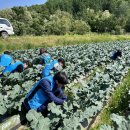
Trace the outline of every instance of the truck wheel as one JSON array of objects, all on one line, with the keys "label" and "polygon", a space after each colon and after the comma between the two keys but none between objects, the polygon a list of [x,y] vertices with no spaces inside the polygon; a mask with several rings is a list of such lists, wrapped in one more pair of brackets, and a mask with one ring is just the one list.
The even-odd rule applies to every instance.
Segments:
[{"label": "truck wheel", "polygon": [[1,32],[1,34],[2,38],[6,39],[8,37],[8,33],[6,32]]}]

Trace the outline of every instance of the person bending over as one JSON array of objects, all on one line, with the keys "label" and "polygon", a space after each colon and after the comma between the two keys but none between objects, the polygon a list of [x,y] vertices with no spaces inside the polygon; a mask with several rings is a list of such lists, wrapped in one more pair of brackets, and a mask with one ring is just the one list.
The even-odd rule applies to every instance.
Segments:
[{"label": "person bending over", "polygon": [[33,86],[29,93],[27,94],[23,103],[22,104],[22,111],[24,111],[26,116],[26,113],[31,109],[33,109],[37,111],[38,112],[42,112],[43,115],[46,115],[47,113],[47,107],[48,103],[53,102],[58,105],[60,105],[64,103],[64,102],[67,98],[67,96],[65,96],[62,90],[67,83],[68,85],[68,79],[65,73],[63,72],[59,72],[53,76],[50,76],[43,78]]},{"label": "person bending over", "polygon": [[120,50],[118,50],[114,52],[111,58],[112,60],[116,60],[118,57],[122,57],[122,51]]},{"label": "person bending over", "polygon": [[20,61],[16,61],[16,62],[6,67],[2,72],[2,74],[4,74],[8,72],[9,73],[19,72],[20,73],[24,71],[24,69],[28,68],[29,65],[30,67],[30,62],[27,60],[25,60],[24,63]]},{"label": "person bending over", "polygon": [[42,71],[42,77],[46,77],[50,75],[51,75],[52,70],[54,74],[55,72],[60,71],[64,68],[65,68],[65,60],[62,58],[61,58],[57,60],[54,60],[50,63],[46,65]]}]

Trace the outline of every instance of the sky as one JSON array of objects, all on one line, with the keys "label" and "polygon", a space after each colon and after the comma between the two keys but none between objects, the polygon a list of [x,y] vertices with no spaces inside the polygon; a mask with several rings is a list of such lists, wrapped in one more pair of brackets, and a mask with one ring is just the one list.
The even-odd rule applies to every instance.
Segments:
[{"label": "sky", "polygon": [[43,4],[48,0],[0,0],[0,10],[10,8],[16,6],[29,6],[37,4]]}]

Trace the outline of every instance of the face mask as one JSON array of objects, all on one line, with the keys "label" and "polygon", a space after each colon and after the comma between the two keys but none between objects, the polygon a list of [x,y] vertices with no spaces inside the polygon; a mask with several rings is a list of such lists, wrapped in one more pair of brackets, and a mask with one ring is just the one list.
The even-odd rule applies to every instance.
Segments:
[{"label": "face mask", "polygon": [[54,67],[57,71],[61,71],[62,70],[62,66],[60,65],[58,64],[60,63],[58,63],[54,65]]}]

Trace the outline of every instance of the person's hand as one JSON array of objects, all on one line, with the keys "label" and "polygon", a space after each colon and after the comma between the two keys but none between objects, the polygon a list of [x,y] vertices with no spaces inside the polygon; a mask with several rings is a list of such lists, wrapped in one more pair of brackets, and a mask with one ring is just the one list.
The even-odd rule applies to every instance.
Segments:
[{"label": "person's hand", "polygon": [[66,100],[67,100],[67,96],[65,96],[61,99]]}]

